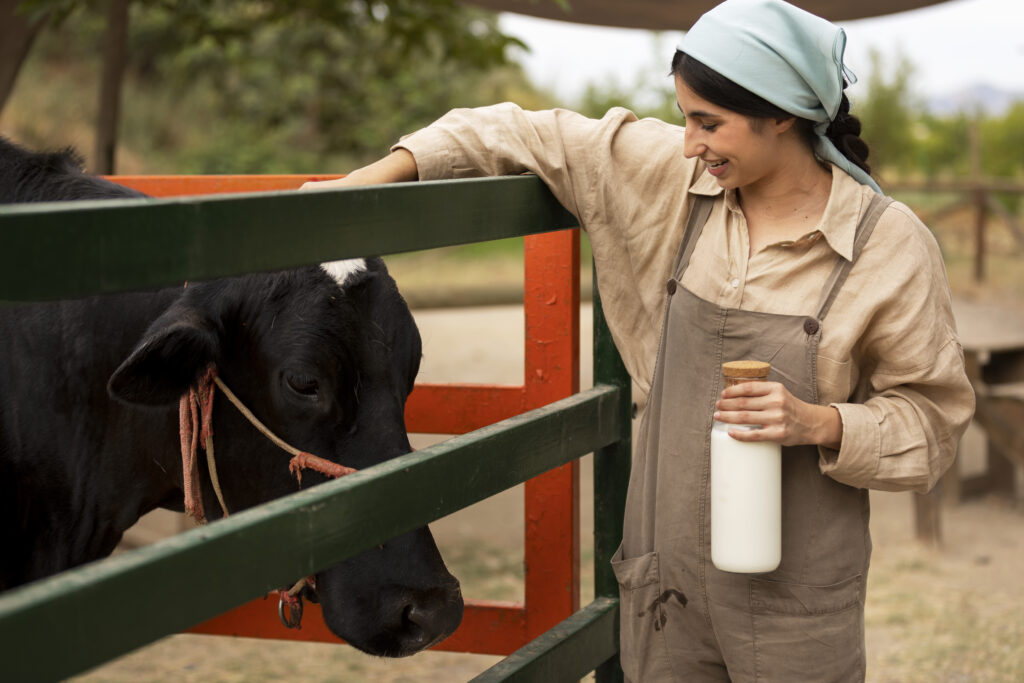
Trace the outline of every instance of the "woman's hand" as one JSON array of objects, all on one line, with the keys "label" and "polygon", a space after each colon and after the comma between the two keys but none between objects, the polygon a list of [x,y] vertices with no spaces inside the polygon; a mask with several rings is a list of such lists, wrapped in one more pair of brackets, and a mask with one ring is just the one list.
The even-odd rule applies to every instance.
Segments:
[{"label": "woman's hand", "polygon": [[838,410],[830,406],[822,406],[806,403],[793,396],[785,386],[777,382],[748,382],[724,389],[716,405],[715,420],[730,424],[751,424],[764,426],[759,430],[730,430],[728,434],[740,441],[760,441],[775,442],[784,445],[799,445],[812,444],[838,449],[842,440],[842,423]]},{"label": "woman's hand", "polygon": [[354,183],[350,180],[351,174],[343,177],[329,180],[319,181],[308,181],[302,184],[299,189],[303,191],[314,190],[321,190],[334,189],[353,186]]},{"label": "woman's hand", "polygon": [[303,184],[299,190],[314,190],[329,189],[398,182],[409,182],[418,180],[418,169],[413,155],[403,148],[399,148],[386,157],[354,171],[342,178],[324,181],[311,181]]}]

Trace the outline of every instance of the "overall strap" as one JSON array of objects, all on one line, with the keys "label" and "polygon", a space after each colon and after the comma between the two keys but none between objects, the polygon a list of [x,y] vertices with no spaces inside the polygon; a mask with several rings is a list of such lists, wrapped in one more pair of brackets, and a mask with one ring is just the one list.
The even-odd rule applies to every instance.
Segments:
[{"label": "overall strap", "polygon": [[699,235],[708,219],[716,198],[715,196],[697,195],[691,208],[682,240],[677,253],[675,264],[672,270],[673,276],[679,278],[688,265]]},{"label": "overall strap", "polygon": [[840,257],[834,268],[824,289],[824,295],[819,305],[818,320],[823,321],[863,249],[871,235],[881,215],[894,199],[873,193],[868,207],[857,226],[856,230],[852,256],[850,260]]}]

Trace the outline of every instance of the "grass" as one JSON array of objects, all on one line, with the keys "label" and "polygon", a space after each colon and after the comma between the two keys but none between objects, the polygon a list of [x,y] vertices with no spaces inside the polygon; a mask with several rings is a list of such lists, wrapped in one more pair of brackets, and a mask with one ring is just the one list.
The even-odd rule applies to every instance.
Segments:
[{"label": "grass", "polygon": [[884,646],[874,661],[874,680],[880,683],[1017,681],[1024,680],[1024,623],[1019,604],[1009,595],[1001,596],[998,586],[963,585],[937,568],[933,558],[925,557],[926,549],[910,548],[901,551],[889,550],[887,556],[875,557],[869,580],[869,601],[866,616],[867,630],[884,632],[887,643],[901,643],[904,647]]},{"label": "grass", "polygon": [[475,539],[470,543],[448,544],[442,549],[445,562],[452,574],[458,577],[465,596],[477,599],[505,601],[523,601],[524,569],[521,550],[522,540],[512,545],[511,553],[508,544],[492,544]]}]

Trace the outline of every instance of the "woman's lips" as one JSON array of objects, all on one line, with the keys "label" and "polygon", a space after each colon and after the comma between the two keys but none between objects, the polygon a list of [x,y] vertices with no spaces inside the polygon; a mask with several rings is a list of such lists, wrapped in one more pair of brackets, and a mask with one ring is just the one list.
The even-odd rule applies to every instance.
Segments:
[{"label": "woman's lips", "polygon": [[710,174],[717,177],[724,173],[728,165],[728,162],[723,160],[724,161],[710,162],[706,162],[708,171]]}]

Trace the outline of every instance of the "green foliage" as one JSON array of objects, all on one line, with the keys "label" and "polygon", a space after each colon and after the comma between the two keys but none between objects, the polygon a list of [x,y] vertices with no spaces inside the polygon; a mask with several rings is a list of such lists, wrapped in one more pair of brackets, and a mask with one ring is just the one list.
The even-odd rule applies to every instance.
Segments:
[{"label": "green foliage", "polygon": [[[518,65],[507,62],[506,52],[521,42],[500,32],[493,15],[447,0],[299,0],[282,4],[243,0],[134,0],[131,9],[129,63],[123,103],[122,144],[141,172],[251,173],[343,171],[381,156],[401,135],[427,124],[451,108],[512,100],[529,109],[549,108],[554,100],[531,85]],[[886,59],[875,51],[869,76],[853,92],[853,113],[861,119],[873,169],[884,177],[951,178],[969,175],[969,128],[977,118],[983,175],[1020,178],[1024,172],[1024,101],[1000,116],[934,115],[927,112],[914,88],[914,67],[904,55]],[[46,82],[46,93],[32,92],[30,112],[14,115],[28,133],[21,138],[28,144],[55,146],[71,143],[88,150],[82,136],[58,137],[61,133],[90,127],[105,19],[101,0],[25,0],[19,10],[36,15],[48,12],[55,27],[42,34],[31,56],[32,82]],[[672,50],[655,35],[649,60],[629,86],[612,78],[589,84],[575,109],[598,118],[617,105],[671,122],[681,122],[666,61]],[[17,90],[11,102],[17,110]]]},{"label": "green foliage", "polygon": [[664,46],[660,34],[652,38],[649,63],[640,69],[634,77],[632,86],[625,86],[613,77],[601,83],[588,83],[576,108],[581,113],[592,118],[600,118],[612,107],[622,107],[632,110],[639,118],[652,117],[671,122],[682,123],[682,118],[677,106],[672,79],[668,74],[670,61],[663,56],[670,51]]},{"label": "green foliage", "polygon": [[906,56],[900,54],[889,77],[883,76],[883,62],[881,54],[873,49],[870,56],[872,67],[865,95],[852,103],[851,112],[862,120],[862,137],[868,142],[870,149],[869,162],[876,171],[884,170],[906,172],[913,168],[916,162],[914,128],[915,113],[924,110],[909,87],[915,70]]},{"label": "green foliage", "polygon": [[[463,6],[453,0],[301,0],[285,4],[247,0],[136,0],[131,7],[128,69],[123,100],[122,144],[147,162],[147,170],[205,173],[339,172],[383,155],[399,136],[427,124],[453,107],[486,104],[502,99],[524,100],[535,106],[548,106],[549,99],[531,87],[520,68],[506,60],[507,48],[523,44],[499,31],[495,15]],[[59,4],[73,10],[63,25],[41,37],[33,58],[51,64],[98,64],[97,49],[103,38],[104,19],[89,2],[36,0],[37,9]],[[85,92],[74,97],[91,103],[95,95]]]},{"label": "green foliage", "polygon": [[[500,33],[492,16],[463,8],[450,0],[345,3],[309,1],[300,3],[258,3],[223,0],[197,6],[195,20],[179,24],[183,12],[179,4],[143,24],[168,44],[155,53],[151,65],[163,83],[183,94],[200,88],[215,93],[215,117],[232,124],[234,140],[203,151],[208,160],[197,159],[200,171],[207,172],[237,143],[252,144],[264,133],[317,158],[341,157],[361,161],[381,155],[400,134],[430,122],[446,110],[471,99],[470,93],[491,69],[505,65],[505,48],[518,42]],[[246,158],[234,158],[245,172],[264,172],[263,155]]]},{"label": "green foliage", "polygon": [[966,177],[970,172],[968,145],[970,121],[965,114],[943,117],[939,117],[926,113],[920,117],[917,129],[920,133],[916,138],[917,167],[927,179],[957,177]]},{"label": "green foliage", "polygon": [[883,76],[883,61],[879,52],[872,51],[872,70],[865,97],[854,101],[853,111],[863,122],[862,136],[869,144],[871,151],[870,163],[875,171],[888,176],[916,176],[928,179],[965,177],[971,174],[970,128],[976,124],[979,134],[979,153],[982,176],[1018,178],[1024,171],[1024,156],[1020,151],[1024,146],[1024,102],[1019,102],[1005,114],[997,116],[962,112],[941,116],[929,113],[913,89],[914,67],[905,56],[899,55],[889,77]]},{"label": "green foliage", "polygon": [[988,117],[981,119],[979,131],[982,166],[983,173],[990,175],[1008,177],[1021,174],[1024,169],[1024,100],[1013,105],[1006,114],[1000,117]]},{"label": "green foliage", "polygon": [[32,22],[40,18],[47,17],[52,24],[60,24],[77,7],[83,4],[82,0],[23,0],[18,6],[16,11]]},{"label": "green foliage", "polygon": [[582,96],[578,107],[580,112],[588,116],[598,118],[614,107],[622,107],[632,110],[639,118],[652,117],[667,121],[681,124],[683,119],[676,105],[675,93],[667,79],[657,93],[650,86],[645,91],[645,97],[638,98],[614,79],[601,86],[592,83],[588,84]]}]

